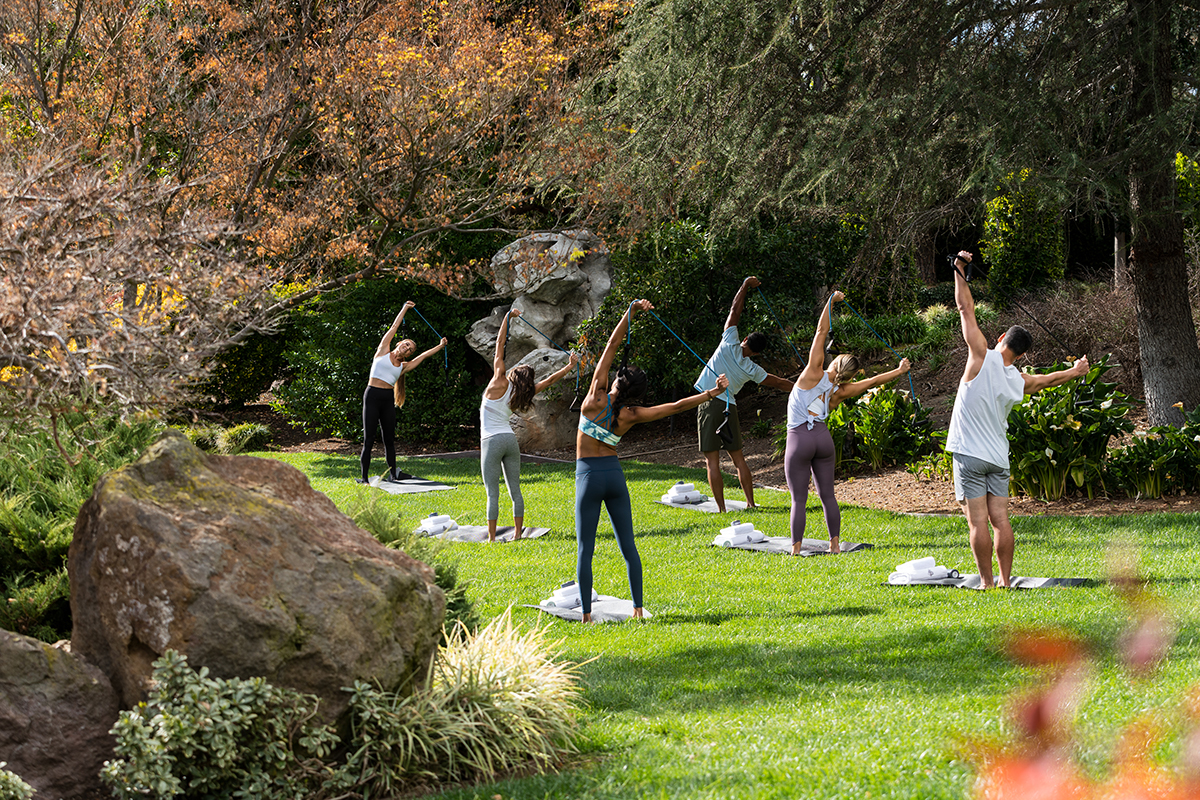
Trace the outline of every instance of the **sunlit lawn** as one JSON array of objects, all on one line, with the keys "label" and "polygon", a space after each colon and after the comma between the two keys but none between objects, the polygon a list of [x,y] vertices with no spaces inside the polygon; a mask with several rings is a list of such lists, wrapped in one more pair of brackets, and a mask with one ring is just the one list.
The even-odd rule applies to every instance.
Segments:
[{"label": "sunlit lawn", "polygon": [[[1200,520],[1194,514],[1107,518],[1018,518],[1016,574],[1104,579],[1109,548],[1118,541],[1136,546],[1143,572],[1180,618],[1179,638],[1165,671],[1149,683],[1133,685],[1112,652],[1127,617],[1125,606],[1102,581],[1091,588],[980,592],[942,588],[893,588],[883,582],[898,563],[926,555],[965,572],[974,572],[962,517],[911,517],[854,508],[843,508],[843,540],[873,542],[872,550],[834,557],[797,558],[713,548],[710,540],[731,518],[669,508],[653,503],[678,478],[703,483],[703,472],[624,461],[633,501],[638,546],[645,566],[645,603],[651,622],[582,626],[518,607],[515,619],[553,625],[567,659],[581,662],[587,707],[583,714],[584,755],[560,774],[515,779],[443,793],[444,798],[963,798],[974,775],[960,755],[959,741],[1013,734],[1006,713],[1013,689],[1031,682],[1035,673],[1008,660],[1002,645],[1005,633],[1015,627],[1060,626],[1097,644],[1101,667],[1079,712],[1084,767],[1103,773],[1118,731],[1141,710],[1175,714],[1186,688],[1200,677],[1197,645]],[[574,573],[574,464],[523,465],[527,524],[552,528],[545,538],[506,545],[448,544],[485,618],[494,617],[511,604],[535,604]],[[455,490],[394,497],[353,483],[357,459],[323,454],[270,454],[297,466],[340,506],[371,499],[394,508],[414,526],[429,512],[449,513],[461,524],[485,524],[485,497],[475,460],[408,460],[406,469],[458,486]],[[601,593],[629,597],[624,565],[603,514],[595,562],[596,587]],[[761,491],[762,509],[744,516],[769,536],[787,535],[788,500],[785,493]],[[825,539],[823,516],[815,504],[809,508],[809,533]],[[510,511],[503,495],[501,525]],[[730,483],[726,496],[741,497]]]}]

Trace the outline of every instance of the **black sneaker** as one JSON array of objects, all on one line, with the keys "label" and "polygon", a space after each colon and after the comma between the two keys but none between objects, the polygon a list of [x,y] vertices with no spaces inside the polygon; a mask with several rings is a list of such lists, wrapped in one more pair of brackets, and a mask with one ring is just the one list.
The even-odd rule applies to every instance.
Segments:
[{"label": "black sneaker", "polygon": [[353,480],[358,484],[369,485],[369,481],[360,477]]},{"label": "black sneaker", "polygon": [[414,476],[401,470],[395,469],[389,472],[384,478],[385,481],[394,482],[400,482],[413,479]]}]

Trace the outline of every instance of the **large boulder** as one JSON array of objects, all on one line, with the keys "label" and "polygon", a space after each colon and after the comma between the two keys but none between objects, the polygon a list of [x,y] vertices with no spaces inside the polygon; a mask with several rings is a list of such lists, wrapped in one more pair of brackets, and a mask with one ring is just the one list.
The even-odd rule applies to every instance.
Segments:
[{"label": "large boulder", "polygon": [[611,288],[611,259],[603,241],[587,231],[571,231],[557,234],[545,233],[528,236],[511,243],[496,254],[491,263],[494,285],[500,294],[514,299],[512,305],[495,307],[491,316],[475,323],[467,337],[469,345],[490,362],[503,315],[511,308],[520,309],[528,325],[519,322],[511,324],[506,353],[508,363],[513,364],[534,350],[548,346],[547,336],[561,346],[576,336],[576,328],[582,321],[594,316]]},{"label": "large boulder", "polygon": [[107,673],[125,707],[145,699],[153,661],[170,648],[185,654],[194,668],[207,667],[215,678],[264,676],[270,683],[318,695],[325,720],[339,717],[348,705],[344,688],[361,679],[395,690],[424,675],[437,647],[446,603],[429,567],[400,552],[387,549],[347,518],[295,468],[272,459],[204,455],[179,432],[167,431],[138,462],[104,476],[80,511],[69,553],[74,650]]},{"label": "large boulder", "polygon": [[73,654],[67,641],[53,645],[0,629],[0,761],[37,791],[39,797],[70,798],[93,796],[103,788],[98,775],[104,761],[113,757],[114,738],[108,733],[118,718],[118,699],[108,679],[98,668]]},{"label": "large boulder", "polygon": [[[571,412],[570,407],[575,395],[575,375],[572,371],[559,384],[535,396],[532,408],[522,414],[512,414],[510,422],[522,451],[554,450],[573,446],[579,419],[579,411]],[[563,352],[547,348],[542,348],[531,352],[513,366],[528,364],[534,368],[536,379],[540,381],[567,364],[568,356]],[[580,391],[586,390],[586,386],[581,386]]]}]

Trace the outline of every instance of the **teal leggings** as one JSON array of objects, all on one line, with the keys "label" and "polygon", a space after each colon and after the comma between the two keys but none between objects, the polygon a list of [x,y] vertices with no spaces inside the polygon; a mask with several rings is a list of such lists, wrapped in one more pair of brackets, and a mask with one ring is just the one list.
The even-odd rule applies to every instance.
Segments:
[{"label": "teal leggings", "polygon": [[577,547],[577,582],[580,587],[583,613],[591,614],[591,596],[593,583],[592,564],[601,503],[607,508],[621,554],[625,558],[633,605],[637,608],[642,608],[642,565],[634,540],[630,496],[617,456],[578,458],[576,472],[576,500],[575,504]]}]

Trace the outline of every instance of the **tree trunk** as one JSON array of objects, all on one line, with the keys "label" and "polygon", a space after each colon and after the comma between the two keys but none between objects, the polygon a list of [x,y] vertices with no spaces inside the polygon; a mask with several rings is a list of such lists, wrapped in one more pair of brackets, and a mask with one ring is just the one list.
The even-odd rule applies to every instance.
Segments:
[{"label": "tree trunk", "polygon": [[1171,71],[1172,62],[1171,7],[1169,0],[1136,0],[1129,5],[1133,9],[1131,75],[1134,100],[1133,122],[1162,132],[1150,138],[1154,146],[1139,148],[1141,155],[1133,159],[1130,182],[1133,216],[1129,273],[1134,287],[1145,398],[1151,425],[1183,424],[1182,412],[1172,406],[1177,403],[1190,410],[1200,404],[1200,349],[1197,345],[1195,324],[1189,303],[1182,219],[1177,209],[1173,137],[1165,122],[1172,102]]}]

